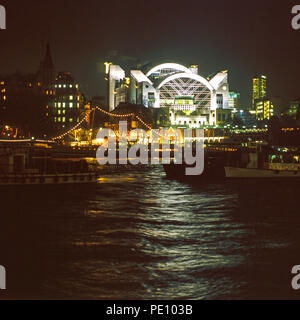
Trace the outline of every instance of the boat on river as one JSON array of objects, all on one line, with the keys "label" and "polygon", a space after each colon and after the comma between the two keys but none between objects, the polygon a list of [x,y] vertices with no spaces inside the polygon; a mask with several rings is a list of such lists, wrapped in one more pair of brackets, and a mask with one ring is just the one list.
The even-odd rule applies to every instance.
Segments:
[{"label": "boat on river", "polygon": [[286,148],[279,148],[253,144],[245,150],[242,150],[240,154],[240,158],[236,165],[230,166],[225,166],[225,175],[227,179],[300,179],[300,156],[296,149],[294,152]]},{"label": "boat on river", "polygon": [[97,166],[89,164],[86,160],[74,158],[64,159],[54,158],[47,156],[34,157],[24,148],[2,148],[0,156],[0,186],[45,185],[62,185],[85,184],[97,183],[99,175]]}]

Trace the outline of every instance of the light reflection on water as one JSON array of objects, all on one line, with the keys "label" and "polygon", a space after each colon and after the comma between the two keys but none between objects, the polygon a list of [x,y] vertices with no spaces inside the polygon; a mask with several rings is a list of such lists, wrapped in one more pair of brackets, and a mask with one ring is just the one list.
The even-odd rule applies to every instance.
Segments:
[{"label": "light reflection on water", "polygon": [[[189,184],[165,179],[161,167],[154,167],[145,171],[129,172],[103,176],[97,187],[57,191],[35,191],[35,197],[22,192],[20,203],[12,202],[10,197],[6,196],[7,209],[1,225],[1,252],[5,252],[3,259],[13,273],[18,274],[10,295],[58,298],[67,297],[100,299],[202,299],[277,298],[298,297],[290,289],[290,265],[299,264],[300,219],[296,209],[299,185],[290,186],[246,184]],[[10,253],[4,243],[9,243]]]}]

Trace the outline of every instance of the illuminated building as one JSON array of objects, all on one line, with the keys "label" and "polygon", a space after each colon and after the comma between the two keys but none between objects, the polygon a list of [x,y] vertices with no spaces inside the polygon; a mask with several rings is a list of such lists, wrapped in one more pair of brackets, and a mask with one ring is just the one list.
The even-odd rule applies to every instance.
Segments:
[{"label": "illuminated building", "polygon": [[239,109],[239,106],[240,94],[235,92],[229,92],[229,98],[228,103],[229,109],[235,109],[235,110]]},{"label": "illuminated building", "polygon": [[256,117],[258,121],[268,120],[273,116],[274,112],[274,107],[272,103],[269,99],[257,99],[255,103],[256,111]]},{"label": "illuminated building", "polygon": [[82,95],[79,91],[79,87],[70,72],[60,72],[57,76],[55,81],[50,87],[50,88],[54,95],[50,96],[49,111],[49,116],[51,121],[55,123],[57,128],[65,128],[72,127],[81,120],[81,116],[84,111],[83,105],[84,100]]},{"label": "illuminated building", "polygon": [[170,119],[172,127],[173,126],[184,127],[193,128],[197,128],[201,126],[203,126],[207,124],[207,120],[206,116],[196,115],[189,115],[182,113],[183,114],[177,113],[179,114],[173,113],[171,113]]},{"label": "illuminated building", "polygon": [[300,118],[300,98],[299,98],[290,102],[290,106],[287,112],[287,115],[291,118],[295,120],[299,120]]},{"label": "illuminated building", "polygon": [[49,96],[54,93],[49,88],[50,84],[55,80],[55,68],[52,58],[49,44],[48,43],[45,55],[40,65],[40,69],[36,72],[31,74],[22,74],[16,73],[0,78],[0,116],[3,121],[22,128],[28,128],[28,132],[37,134],[48,132],[48,124],[47,115],[49,114],[48,105]]},{"label": "illuminated building", "polygon": [[252,99],[252,106],[254,110],[255,108],[255,100],[265,98],[267,95],[267,77],[263,75],[261,75],[253,78],[253,82]]},{"label": "illuminated building", "polygon": [[4,77],[0,77],[0,118],[2,123],[6,123],[10,125],[25,129],[25,128],[35,133],[40,132],[45,125],[45,106],[47,103],[47,97],[42,87],[41,82],[37,79],[36,74],[26,74],[26,75],[15,73],[17,74],[8,75]]},{"label": "illuminated building", "polygon": [[83,98],[78,89],[78,87],[70,73],[60,73],[57,77],[53,61],[49,44],[48,44],[38,72],[31,74],[24,75],[20,74],[14,74],[3,77],[0,77],[0,118],[8,124],[22,128],[26,128],[26,132],[38,136],[50,135],[57,131],[57,127],[65,127],[74,126],[79,120],[82,113]]},{"label": "illuminated building", "polygon": [[[122,102],[129,102],[133,104],[139,104],[151,108],[169,108],[170,112],[170,117],[172,125],[190,124],[205,125],[216,125],[216,109],[229,109],[229,98],[228,71],[223,71],[219,72],[209,79],[203,77],[198,74],[198,66],[194,65],[189,68],[179,64],[173,63],[166,63],[155,66],[149,70],[130,70],[127,78],[125,72],[120,66],[106,63],[107,79],[109,83],[109,110],[111,111]],[[183,112],[180,119],[178,112]],[[196,114],[191,113],[196,112]]]},{"label": "illuminated building", "polygon": [[266,98],[256,99],[255,101],[256,119],[259,121],[270,120],[271,116],[278,115],[281,105],[281,99],[278,97],[273,97],[271,98]]}]

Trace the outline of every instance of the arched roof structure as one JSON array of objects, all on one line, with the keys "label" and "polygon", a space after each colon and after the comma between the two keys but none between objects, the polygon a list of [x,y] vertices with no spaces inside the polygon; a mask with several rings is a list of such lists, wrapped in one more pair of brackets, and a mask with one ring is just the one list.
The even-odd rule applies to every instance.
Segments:
[{"label": "arched roof structure", "polygon": [[176,79],[185,78],[191,79],[199,82],[205,86],[212,92],[214,91],[214,89],[212,85],[204,78],[196,74],[190,73],[176,73],[162,80],[158,86],[157,89],[159,89],[167,83]]},{"label": "arched roof structure", "polygon": [[165,70],[173,70],[178,72],[182,72],[190,74],[192,73],[192,71],[186,67],[182,65],[175,63],[165,63],[156,66],[149,71],[146,75],[148,77],[152,75],[152,74],[158,72],[156,71]]}]

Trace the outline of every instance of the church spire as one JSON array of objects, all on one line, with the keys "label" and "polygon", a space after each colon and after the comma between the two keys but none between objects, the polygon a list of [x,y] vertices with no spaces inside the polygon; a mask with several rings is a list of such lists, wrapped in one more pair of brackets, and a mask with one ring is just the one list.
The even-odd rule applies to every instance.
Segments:
[{"label": "church spire", "polygon": [[51,53],[50,44],[48,43],[47,42],[46,53],[43,63],[43,67],[47,69],[54,69],[54,65]]},{"label": "church spire", "polygon": [[53,61],[51,52],[50,45],[48,42],[46,48],[46,53],[44,59],[41,63],[41,64],[39,72],[39,78],[43,85],[43,86],[47,87],[52,83],[55,81],[56,75],[55,67]]}]

